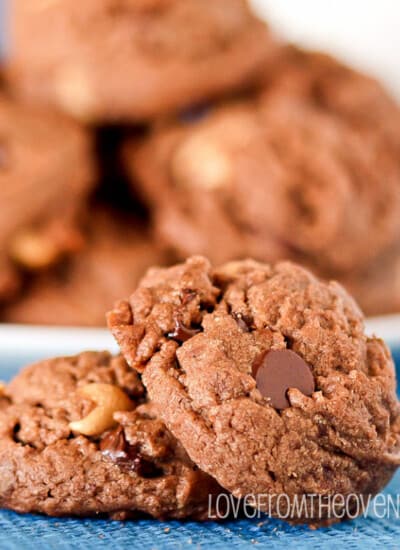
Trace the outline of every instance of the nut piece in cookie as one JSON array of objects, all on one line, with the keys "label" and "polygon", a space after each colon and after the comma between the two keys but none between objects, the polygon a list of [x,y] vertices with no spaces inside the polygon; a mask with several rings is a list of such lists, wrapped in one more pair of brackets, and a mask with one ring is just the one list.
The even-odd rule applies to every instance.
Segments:
[{"label": "nut piece in cookie", "polygon": [[82,120],[94,122],[115,122],[140,121],[187,107],[253,83],[263,65],[274,55],[276,48],[275,42],[265,25],[252,14],[246,0],[167,0],[136,1],[116,0],[86,0],[84,7],[68,0],[41,2],[34,0],[15,0],[11,7],[11,35],[12,53],[10,78],[16,91],[26,98],[54,104]]},{"label": "nut piece in cookie", "polygon": [[112,428],[115,424],[114,414],[120,411],[128,411],[134,409],[134,404],[122,390],[116,386],[111,384],[91,383],[79,389],[78,394],[94,402],[96,406],[87,416],[78,421],[70,422],[69,427],[75,433],[91,436],[97,436]]},{"label": "nut piece in cookie", "polygon": [[[354,493],[360,497],[377,493],[389,480],[400,463],[400,408],[396,397],[394,368],[390,353],[382,341],[365,335],[363,317],[357,305],[339,284],[322,282],[306,270],[292,263],[263,264],[251,260],[232,262],[215,269],[203,257],[194,257],[172,268],[150,270],[130,298],[121,302],[108,315],[109,326],[129,364],[143,374],[142,379],[167,426],[183,445],[193,461],[237,497],[249,495],[256,506],[274,516],[288,512],[286,519],[317,524],[335,521],[333,497],[338,494],[348,497]],[[278,509],[274,500],[268,500],[268,495],[286,494],[289,510]],[[323,495],[328,504],[322,510],[309,495]],[[185,338],[177,338],[175,330],[177,318],[185,329]],[[305,498],[305,507],[299,510],[294,504],[299,495]]]},{"label": "nut piece in cookie", "polygon": [[206,519],[208,514],[209,496],[214,497],[222,490],[215,481],[193,464],[184,450],[159,418],[156,406],[146,402],[145,391],[138,376],[119,355],[114,357],[107,353],[86,352],[74,357],[50,359],[27,367],[8,384],[6,394],[1,396],[0,419],[0,506],[22,512],[38,512],[54,516],[71,515],[77,516],[108,515],[116,519],[122,519],[143,513],[159,518],[186,518]]}]

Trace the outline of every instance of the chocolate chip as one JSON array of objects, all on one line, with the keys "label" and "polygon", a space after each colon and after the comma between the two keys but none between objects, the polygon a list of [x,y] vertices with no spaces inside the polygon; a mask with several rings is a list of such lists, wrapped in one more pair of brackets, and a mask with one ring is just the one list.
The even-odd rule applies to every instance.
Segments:
[{"label": "chocolate chip", "polygon": [[184,342],[191,338],[202,331],[198,328],[194,329],[184,326],[180,320],[176,318],[175,323],[175,327],[174,331],[167,334],[167,337],[175,340],[179,342]]},{"label": "chocolate chip", "polygon": [[251,318],[248,316],[241,313],[233,312],[232,315],[236,322],[243,332],[249,332],[253,323]]},{"label": "chocolate chip", "polygon": [[124,460],[128,458],[129,445],[127,444],[124,433],[123,429],[120,425],[119,427],[109,433],[101,440],[100,445],[100,449],[104,455],[108,456],[111,460],[115,461]]},{"label": "chocolate chip", "polygon": [[310,368],[304,360],[297,354],[291,350],[285,349],[281,350],[272,350],[264,354],[256,360],[253,366],[253,375],[256,379],[257,388],[264,397],[269,398],[272,406],[277,409],[283,409],[290,406],[287,396],[288,389],[295,388],[299,390],[305,395],[309,396],[315,391],[315,382]]},{"label": "chocolate chip", "polygon": [[192,124],[190,123],[196,122],[204,118],[210,110],[209,106],[205,105],[198,105],[200,106],[195,106],[188,109],[180,113],[179,117],[182,122],[188,124]]},{"label": "chocolate chip", "polygon": [[152,478],[161,476],[163,472],[153,463],[142,456],[136,447],[129,444],[126,440],[123,428],[120,425],[119,427],[107,434],[100,442],[100,450],[106,457],[119,464],[122,468],[134,471],[140,476],[146,478]]}]

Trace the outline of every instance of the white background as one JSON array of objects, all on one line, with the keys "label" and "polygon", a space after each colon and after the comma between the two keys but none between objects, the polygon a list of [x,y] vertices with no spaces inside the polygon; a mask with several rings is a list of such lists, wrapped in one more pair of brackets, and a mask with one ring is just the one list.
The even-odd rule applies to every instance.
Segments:
[{"label": "white background", "polygon": [[336,0],[335,2],[327,0],[251,0],[257,12],[265,17],[276,31],[291,40],[307,46],[324,49],[337,55],[356,66],[369,72],[380,78],[400,99],[400,0]]},{"label": "white background", "polygon": [[[257,12],[268,20],[273,28],[290,40],[306,46],[325,49],[380,78],[400,99],[400,0],[319,0],[251,0]],[[0,0],[0,54],[6,40],[6,4],[12,0]]]}]

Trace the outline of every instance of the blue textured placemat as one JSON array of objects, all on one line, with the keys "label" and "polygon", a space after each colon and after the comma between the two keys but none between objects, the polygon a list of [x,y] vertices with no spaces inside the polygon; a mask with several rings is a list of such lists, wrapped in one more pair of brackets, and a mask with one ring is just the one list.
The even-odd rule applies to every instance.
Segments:
[{"label": "blue textured placemat", "polygon": [[[174,549],[184,548],[220,550],[226,548],[239,549],[243,548],[266,547],[274,549],[293,547],[300,550],[310,547],[314,550],[343,548],[348,549],[400,548],[400,520],[392,512],[390,518],[382,519],[376,517],[372,508],[367,517],[314,531],[306,527],[294,527],[280,521],[271,519],[241,520],[222,523],[162,522],[147,520],[134,521],[123,523],[104,520],[85,520],[50,518],[28,515],[24,516],[8,511],[0,511],[0,550],[12,550],[39,548],[50,549],[82,549],[87,550],[92,548],[141,549]],[[385,491],[385,494],[392,494],[395,501],[400,491],[400,470]],[[395,355],[400,375],[400,350]],[[9,378],[10,372],[4,372],[0,370],[0,380],[4,375]],[[377,508],[376,512],[381,515],[383,509]]]}]

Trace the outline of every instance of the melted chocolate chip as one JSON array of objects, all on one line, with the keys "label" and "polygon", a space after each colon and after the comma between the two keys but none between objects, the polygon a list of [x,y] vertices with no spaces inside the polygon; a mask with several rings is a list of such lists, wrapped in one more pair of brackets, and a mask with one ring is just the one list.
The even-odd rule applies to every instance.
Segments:
[{"label": "melted chocolate chip", "polygon": [[202,331],[198,328],[196,329],[188,328],[182,324],[181,320],[175,319],[175,327],[174,331],[167,334],[167,337],[175,340],[179,342],[184,342],[191,338]]},{"label": "melted chocolate chip", "polygon": [[122,468],[134,471],[140,476],[146,478],[152,478],[161,476],[163,472],[153,463],[142,456],[136,447],[129,444],[126,440],[123,428],[120,426],[112,431],[103,438],[100,443],[100,450],[106,457],[120,465]]},{"label": "melted chocolate chip", "polygon": [[281,350],[272,350],[265,353],[254,362],[253,369],[253,375],[256,379],[257,387],[263,397],[268,398],[272,406],[278,410],[290,407],[290,403],[287,397],[287,391],[294,388],[298,389],[305,395],[310,396],[315,390],[315,382],[310,368],[304,360],[297,354],[291,350],[287,349]]},{"label": "melted chocolate chip", "polygon": [[182,289],[180,293],[180,297],[182,305],[186,305],[190,302],[196,297],[196,293],[194,290],[190,289]]}]

